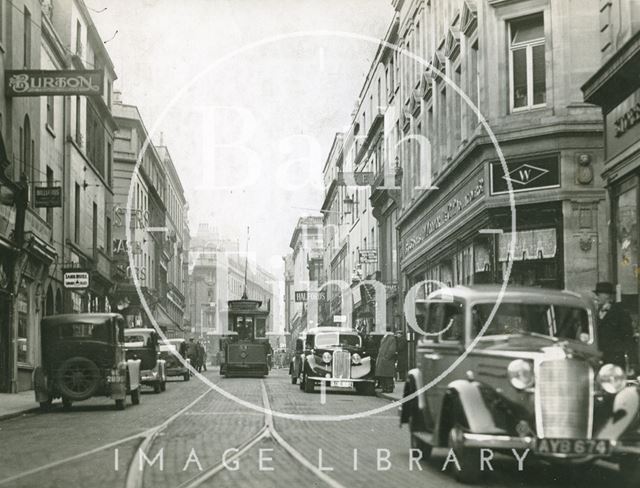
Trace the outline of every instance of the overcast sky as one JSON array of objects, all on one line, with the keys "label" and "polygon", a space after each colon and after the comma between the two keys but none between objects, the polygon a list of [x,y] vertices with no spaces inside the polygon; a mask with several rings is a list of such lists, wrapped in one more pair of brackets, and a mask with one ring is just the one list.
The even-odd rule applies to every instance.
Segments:
[{"label": "overcast sky", "polygon": [[[322,203],[321,173],[334,133],[346,127],[377,45],[373,42],[330,35],[317,35],[319,30],[351,33],[380,39],[392,18],[391,0],[85,0],[115,65],[119,79],[115,86],[123,92],[123,102],[137,105],[156,144],[162,133],[180,175],[190,207],[189,217],[192,234],[204,220],[216,224],[221,232],[244,242],[247,226],[251,226],[251,251],[257,253],[262,265],[278,274],[298,216],[312,214]],[[284,38],[288,33],[317,31],[313,34]]]}]

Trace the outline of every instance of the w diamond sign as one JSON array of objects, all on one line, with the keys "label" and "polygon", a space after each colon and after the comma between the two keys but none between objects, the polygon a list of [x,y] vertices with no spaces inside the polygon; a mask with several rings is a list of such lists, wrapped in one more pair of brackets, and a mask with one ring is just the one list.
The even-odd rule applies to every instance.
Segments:
[{"label": "w diamond sign", "polygon": [[513,192],[519,192],[560,187],[559,174],[559,163],[556,155],[537,160],[529,161],[507,162],[507,167],[508,171],[505,175],[502,165],[499,161],[491,163],[491,194],[502,194],[510,192],[508,184],[510,182]]}]

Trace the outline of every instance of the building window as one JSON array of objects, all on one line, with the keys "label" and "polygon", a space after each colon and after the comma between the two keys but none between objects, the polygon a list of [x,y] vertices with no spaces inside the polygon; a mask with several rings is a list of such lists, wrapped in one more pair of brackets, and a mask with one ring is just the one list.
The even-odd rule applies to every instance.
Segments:
[{"label": "building window", "polygon": [[79,20],[77,20],[76,25],[76,54],[81,57],[82,57],[83,52],[82,54],[83,49],[82,44],[82,26]]},{"label": "building window", "polygon": [[27,285],[19,291],[17,297],[18,327],[18,337],[17,335],[18,346],[17,359],[18,363],[29,364],[31,355],[31,328],[29,324],[30,312],[30,305],[28,289],[28,285]]},{"label": "building window", "polygon": [[638,308],[638,298],[640,294],[640,290],[638,277],[640,268],[639,263],[639,249],[637,225],[638,219],[639,195],[636,177],[624,182],[614,190],[613,206],[615,223],[615,266],[617,282],[620,287],[622,303],[637,320]]},{"label": "building window", "polygon": [[[47,187],[52,187],[54,184],[54,178],[53,171],[51,167],[47,166],[46,169],[46,179]],[[53,229],[53,208],[49,206],[46,210],[46,221]]]},{"label": "building window", "polygon": [[23,62],[24,68],[29,68],[31,59],[31,15],[28,9],[25,7],[24,11],[23,32]]},{"label": "building window", "polygon": [[75,140],[78,145],[82,146],[81,123],[81,109],[80,96],[76,96],[75,99]]},{"label": "building window", "polygon": [[74,242],[79,245],[80,241],[80,213],[81,209],[80,204],[80,186],[77,182],[75,185],[75,192],[74,199],[75,197],[74,208]]},{"label": "building window", "polygon": [[111,256],[112,252],[112,223],[110,218],[106,216],[105,229],[105,242],[106,252],[108,256]]},{"label": "building window", "polygon": [[108,185],[111,186],[112,184],[112,172],[113,156],[112,145],[109,141],[107,144],[107,167],[106,176]]},{"label": "building window", "polygon": [[95,256],[97,251],[98,231],[98,208],[97,203],[93,202],[92,225],[92,245],[93,253]]},{"label": "building window", "polygon": [[50,129],[54,130],[54,97],[52,96],[47,96],[46,100],[47,120],[47,125]]},{"label": "building window", "polygon": [[510,47],[509,51],[510,59],[510,78],[511,110],[529,109],[545,105],[546,100],[545,45],[543,15],[537,14],[510,22]]}]

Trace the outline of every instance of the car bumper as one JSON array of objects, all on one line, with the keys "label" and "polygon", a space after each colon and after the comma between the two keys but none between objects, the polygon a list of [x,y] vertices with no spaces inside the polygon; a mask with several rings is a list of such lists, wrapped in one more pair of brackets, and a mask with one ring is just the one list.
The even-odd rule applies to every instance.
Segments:
[{"label": "car bumper", "polygon": [[356,383],[375,383],[375,380],[372,378],[337,378],[329,377],[313,376],[309,376],[308,379],[320,382],[327,383],[330,387],[332,382],[350,383],[349,387],[353,386]]},{"label": "car bumper", "polygon": [[184,368],[172,368],[166,370],[166,377],[182,376],[188,372],[188,369]]},{"label": "car bumper", "polygon": [[142,371],[141,374],[141,381],[143,384],[154,383],[160,381],[160,376],[157,372],[153,371]]},{"label": "car bumper", "polygon": [[[464,447],[477,448],[483,448],[501,450],[508,450],[512,449],[521,450],[525,450],[529,449],[535,454],[536,438],[531,436],[523,437],[514,437],[506,435],[463,433],[463,443]],[[568,459],[569,458],[577,459],[594,458],[603,458],[621,455],[640,455],[640,444],[636,443],[626,443],[621,441],[611,440],[611,453],[608,455],[594,455],[586,456],[559,454],[548,454],[540,455],[546,458]]]}]

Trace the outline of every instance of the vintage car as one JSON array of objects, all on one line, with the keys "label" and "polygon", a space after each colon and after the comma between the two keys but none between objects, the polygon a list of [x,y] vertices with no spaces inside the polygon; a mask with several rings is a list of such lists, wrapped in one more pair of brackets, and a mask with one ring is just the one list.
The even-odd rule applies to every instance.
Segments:
[{"label": "vintage car", "polygon": [[355,331],[350,329],[337,327],[319,327],[310,329],[306,333],[303,354],[304,358],[300,383],[300,388],[309,393],[315,392],[315,387],[323,383],[328,388],[349,389],[354,388],[359,394],[375,395],[375,380],[373,376],[373,367],[370,356],[363,350],[361,336]]},{"label": "vintage car", "polygon": [[289,368],[289,372],[291,383],[295,385],[302,374],[302,369],[304,361],[304,348],[305,338],[303,333],[301,336],[296,339],[295,350],[293,355],[290,361]]},{"label": "vintage car", "polygon": [[[160,343],[160,355],[161,359],[165,360],[165,372],[167,377],[182,377],[184,381],[189,381],[191,374],[188,368],[183,365],[178,356],[181,349],[181,345],[186,341],[180,338],[178,339],[170,339],[166,342]],[[186,363],[190,364],[190,358],[185,358]]]},{"label": "vintage car", "polygon": [[159,393],[166,390],[166,385],[165,360],[161,356],[158,334],[153,328],[129,328],[125,330],[126,353],[127,359],[137,359],[141,360],[141,381],[143,385],[147,385],[153,387],[155,393]]},{"label": "vintage car", "polygon": [[444,288],[428,296],[425,306],[425,333],[416,345],[417,368],[410,371],[404,390],[405,400],[400,409],[401,423],[408,423],[412,447],[421,451],[423,459],[429,458],[433,447],[448,447],[458,461],[447,466],[460,482],[475,483],[486,470],[479,457],[492,451],[536,457],[552,463],[580,464],[602,459],[619,464],[622,477],[633,487],[640,483],[639,387],[629,381],[620,367],[600,362],[592,301],[575,293],[563,291],[508,287],[502,297],[498,286]]},{"label": "vintage car", "polygon": [[125,354],[124,337],[125,321],[121,315],[110,313],[83,313],[50,316],[43,318],[41,324],[42,364],[34,370],[34,387],[36,400],[44,410],[49,408],[53,399],[61,398],[64,410],[68,410],[73,402],[82,401],[94,396],[106,396],[114,399],[116,408],[122,410],[126,405],[126,395],[130,393],[132,404],[137,405],[140,401],[140,361],[126,358]]}]

